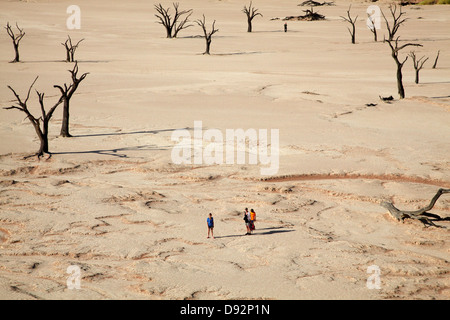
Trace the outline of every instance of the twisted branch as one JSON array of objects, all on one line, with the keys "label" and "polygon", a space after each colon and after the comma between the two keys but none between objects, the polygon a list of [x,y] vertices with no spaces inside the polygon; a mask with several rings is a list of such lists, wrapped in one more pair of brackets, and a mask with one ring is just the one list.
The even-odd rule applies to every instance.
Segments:
[{"label": "twisted branch", "polygon": [[402,221],[408,218],[411,219],[415,219],[420,221],[426,226],[442,227],[437,225],[432,221],[446,221],[450,220],[450,218],[443,218],[438,215],[427,212],[432,209],[439,198],[443,194],[450,193],[450,189],[446,189],[440,188],[432,199],[429,205],[425,207],[415,211],[408,211],[400,210],[393,205],[393,203],[386,202],[382,202],[381,206],[387,209],[393,217],[399,221]]}]

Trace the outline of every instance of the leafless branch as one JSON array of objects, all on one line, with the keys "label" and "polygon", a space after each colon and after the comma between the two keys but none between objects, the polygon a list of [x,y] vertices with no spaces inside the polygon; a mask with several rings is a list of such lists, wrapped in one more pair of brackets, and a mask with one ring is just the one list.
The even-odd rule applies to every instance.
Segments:
[{"label": "leafless branch", "polygon": [[257,11],[259,11],[260,10],[252,6],[252,1],[250,1],[248,8],[245,5],[242,11],[242,12],[246,14],[248,23],[248,32],[252,32],[252,21],[256,16],[260,16],[263,17],[263,15]]},{"label": "leafless branch", "polygon": [[[402,8],[394,4],[389,6],[389,10],[393,20],[391,25],[385,15],[383,11],[381,11],[383,17],[385,21],[388,32],[389,37],[388,40],[392,41],[401,25],[407,20],[407,18],[403,18],[404,13],[406,12],[402,12]],[[397,9],[400,8],[399,10]]]},{"label": "leafless branch", "polygon": [[84,39],[84,38],[80,40],[74,45],[73,46],[72,40],[69,35],[68,38],[65,42],[66,43],[60,43],[65,47],[66,51],[66,61],[69,62],[73,62],[75,61],[74,56],[75,56],[75,52],[77,49],[79,45]]},{"label": "leafless branch", "polygon": [[[179,10],[179,3],[173,3],[174,10],[175,12],[173,17],[170,12],[170,8],[164,8],[161,3],[154,6],[157,12],[158,13],[154,15],[158,18],[158,23],[163,25],[166,30],[166,34],[167,38],[176,38],[179,32],[182,30],[192,26],[192,24],[188,24],[189,19],[193,12],[193,9],[185,10]],[[187,16],[183,18],[183,16]]]},{"label": "leafless branch", "polygon": [[341,16],[342,19],[351,24],[352,29],[348,28],[347,28],[351,36],[352,45],[353,44],[355,44],[355,32],[356,34],[355,24],[357,20],[358,16],[357,16],[353,19],[352,19],[350,14],[351,6],[350,4],[348,11],[347,9],[347,17]]},{"label": "leafless branch", "polygon": [[15,57],[13,61],[10,61],[14,63],[16,62],[20,62],[19,48],[19,44],[22,39],[25,35],[25,32],[19,27],[17,23],[16,22],[16,27],[19,32],[16,36],[10,25],[8,21],[7,24],[5,28],[6,29],[8,34],[12,40],[15,52]]},{"label": "leafless branch", "polygon": [[215,33],[219,31],[218,29],[215,29],[215,23],[216,23],[215,19],[212,25],[212,29],[209,33],[206,28],[206,24],[205,20],[206,20],[205,16],[203,13],[203,18],[201,21],[200,19],[196,20],[196,23],[202,28],[204,35],[204,36],[206,43],[206,49],[204,53],[202,54],[210,54],[210,47],[212,39],[212,37]]}]

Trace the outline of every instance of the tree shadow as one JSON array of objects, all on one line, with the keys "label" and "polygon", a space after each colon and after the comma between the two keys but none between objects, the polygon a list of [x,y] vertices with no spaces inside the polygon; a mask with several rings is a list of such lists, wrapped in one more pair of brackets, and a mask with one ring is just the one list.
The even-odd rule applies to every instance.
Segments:
[{"label": "tree shadow", "polygon": [[421,214],[424,216],[429,217],[428,219],[424,220],[419,219],[421,222],[427,225],[430,225],[435,226],[441,228],[446,228],[445,226],[435,225],[434,222],[439,221],[450,221],[450,217],[442,217],[436,214],[434,214],[429,212],[425,212]]},{"label": "tree shadow", "polygon": [[128,158],[128,155],[120,152],[131,151],[162,151],[169,150],[170,146],[143,145],[142,146],[126,147],[122,148],[108,149],[90,150],[86,151],[78,151],[56,152],[52,152],[51,155],[59,155],[80,154],[94,154],[124,158]]},{"label": "tree shadow", "polygon": [[446,96],[440,96],[432,97],[430,98],[437,99],[445,99],[450,98],[450,95]]},{"label": "tree shadow", "polygon": [[192,35],[188,36],[177,36],[176,40],[177,39],[191,39],[204,38],[204,36],[202,35]]},{"label": "tree shadow", "polygon": [[[177,36],[176,38],[172,38],[173,40],[180,39],[203,39],[206,37],[202,34],[195,34],[197,35],[181,36]],[[215,33],[214,38],[233,38],[236,36],[224,35],[216,35]]]},{"label": "tree shadow", "polygon": [[425,84],[423,85],[428,84],[446,84],[450,83],[450,81],[441,81],[431,82],[433,81],[425,82],[421,81],[420,84]]},{"label": "tree shadow", "polygon": [[111,136],[131,135],[140,134],[157,134],[163,132],[170,132],[180,130],[193,130],[193,128],[185,127],[187,128],[173,129],[169,129],[151,130],[147,130],[128,132],[122,132],[104,133],[84,134],[78,135],[74,135],[71,137],[77,138],[90,137]]},{"label": "tree shadow", "polygon": [[[35,63],[72,63],[74,62],[69,62],[65,60],[28,60],[26,61],[20,61],[20,63],[28,64]],[[76,60],[80,63],[107,63],[111,62],[111,60]]]},{"label": "tree shadow", "polygon": [[[51,157],[53,155],[86,154],[94,154],[117,157],[120,158],[128,158],[128,155],[123,152],[132,151],[165,151],[169,150],[174,147],[172,146],[143,145],[138,146],[107,149],[90,150],[78,151],[50,152]],[[178,130],[193,130],[193,128],[186,127],[186,128],[177,129],[173,129],[147,130],[128,132],[97,133],[92,134],[78,135],[74,135],[70,138],[96,137],[105,136],[119,136],[124,135],[147,134],[157,134],[163,132],[172,132]]]},{"label": "tree shadow", "polygon": [[226,56],[243,55],[248,55],[257,54],[261,54],[264,52],[253,51],[255,52],[239,52],[225,53],[221,53],[213,54],[211,55],[218,56]]}]

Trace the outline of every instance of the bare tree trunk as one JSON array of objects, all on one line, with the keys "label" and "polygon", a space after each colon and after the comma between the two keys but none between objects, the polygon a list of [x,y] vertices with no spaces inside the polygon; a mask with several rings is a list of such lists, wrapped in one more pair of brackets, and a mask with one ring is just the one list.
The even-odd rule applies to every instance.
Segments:
[{"label": "bare tree trunk", "polygon": [[66,43],[60,43],[65,47],[66,51],[66,62],[73,62],[75,61],[74,56],[75,56],[75,52],[77,49],[79,45],[84,39],[79,40],[74,46],[70,37],[69,35],[68,38],[65,42]]},{"label": "bare tree trunk", "polygon": [[60,135],[63,137],[72,137],[69,131],[70,111],[70,101],[73,95],[77,89],[79,85],[86,77],[89,74],[87,73],[82,74],[78,79],[78,64],[79,63],[75,62],[74,68],[68,71],[71,73],[72,83],[68,86],[64,83],[64,87],[56,85],[54,87],[59,89],[64,103],[62,123]]},{"label": "bare tree trunk", "polygon": [[69,51],[67,47],[66,50],[66,62],[71,62],[71,60],[70,49]]},{"label": "bare tree trunk", "polygon": [[440,52],[439,50],[435,59],[435,61],[433,65],[432,69],[435,69],[437,65],[438,60]]},{"label": "bare tree trunk", "polygon": [[352,44],[355,44],[355,40],[356,34],[355,36],[356,31],[355,24],[357,20],[358,16],[355,17],[355,19],[352,19],[350,15],[351,5],[350,5],[348,10],[347,11],[347,17],[346,17],[341,16],[344,20],[350,23],[352,27],[351,31],[350,28],[347,28],[351,36],[351,40]]},{"label": "bare tree trunk", "polygon": [[352,32],[351,34],[352,44],[355,44],[355,25],[353,22],[352,27]]},{"label": "bare tree trunk", "polygon": [[210,49],[211,45],[212,37],[215,33],[219,31],[218,29],[215,29],[215,19],[212,25],[212,31],[208,32],[207,33],[205,22],[205,17],[203,14],[203,20],[197,20],[196,23],[203,28],[204,36],[206,43],[206,49],[204,53],[202,54],[210,54]]},{"label": "bare tree trunk", "polygon": [[[173,17],[170,13],[170,8],[165,8],[160,4],[154,6],[157,12],[158,13],[154,15],[159,19],[158,23],[164,26],[166,33],[166,38],[176,38],[180,31],[189,27],[193,24],[187,24],[189,21],[189,17],[192,15],[193,11],[192,9],[188,10],[179,11],[179,3],[173,3],[173,8],[174,6],[175,13]],[[181,21],[183,15],[187,16]]]},{"label": "bare tree trunk", "polygon": [[385,40],[389,45],[391,49],[391,54],[396,64],[397,68],[397,75],[396,73],[397,81],[398,93],[401,99],[405,98],[405,93],[403,85],[402,76],[402,69],[404,64],[407,60],[408,56],[400,63],[399,56],[399,52],[403,49],[408,46],[423,46],[419,44],[408,43],[401,46],[400,47],[398,43],[399,39],[398,35],[394,40],[395,33],[396,34],[400,27],[406,20],[406,18],[402,18],[404,12],[401,11],[401,6],[399,12],[397,12],[397,5],[390,5],[389,9],[393,19],[392,27],[390,24],[383,12],[382,12],[386,25],[389,35],[389,39]]},{"label": "bare tree trunk", "polygon": [[38,126],[35,126],[35,129],[40,141],[40,147],[38,153],[37,151],[37,156],[40,157],[41,157],[45,154],[49,154],[49,150],[48,133],[48,123],[43,123],[44,127],[41,132]]},{"label": "bare tree trunk", "polygon": [[15,52],[15,57],[13,61],[14,62],[20,62],[19,46],[15,44],[14,46]]},{"label": "bare tree trunk", "polygon": [[[63,99],[61,96],[59,100],[47,113],[44,106],[44,93],[40,94],[37,90],[36,92],[38,96],[41,109],[41,115],[38,119],[32,115],[28,109],[27,103],[30,95],[31,90],[38,78],[37,76],[29,89],[26,99],[22,101],[19,95],[9,85],[8,87],[13,93],[16,98],[16,105],[4,109],[16,109],[25,113],[32,124],[40,141],[40,146],[38,151],[36,154],[38,158],[42,157],[45,153],[49,154],[48,132],[48,128],[49,122],[54,112],[58,106],[62,103]],[[41,121],[42,123],[42,129],[41,126]]]},{"label": "bare tree trunk", "polygon": [[408,56],[402,61],[404,62],[400,62],[398,55],[399,55],[399,51],[403,49],[408,46],[421,46],[419,47],[423,46],[419,44],[408,43],[403,45],[399,47],[398,44],[399,37],[398,37],[393,41],[389,40],[385,40],[389,45],[391,49],[391,54],[396,64],[397,68],[396,77],[397,77],[397,81],[398,93],[401,99],[405,98],[405,93],[403,85],[402,76],[402,69],[404,65],[408,58]]},{"label": "bare tree trunk", "polygon": [[248,19],[248,27],[247,32],[251,33],[252,31],[252,20],[250,19]]},{"label": "bare tree trunk", "polygon": [[392,203],[382,202],[381,205],[388,210],[392,217],[393,217],[399,221],[402,221],[407,218],[414,219],[421,221],[425,226],[431,225],[432,226],[439,227],[432,221],[439,221],[450,220],[450,218],[441,218],[440,216],[427,212],[432,209],[439,198],[443,194],[450,193],[450,189],[446,189],[440,188],[432,199],[429,205],[421,209],[414,211],[405,211],[397,209]]},{"label": "bare tree trunk", "polygon": [[252,32],[252,20],[258,15],[262,17],[263,15],[260,13],[258,13],[258,9],[253,7],[252,6],[252,1],[251,1],[248,8],[245,5],[243,10],[242,10],[247,16],[248,27],[247,32]]},{"label": "bare tree trunk", "polygon": [[10,61],[13,63],[20,62],[19,48],[19,44],[23,37],[24,37],[25,33],[18,25],[16,22],[16,28],[18,29],[19,33],[18,35],[15,34],[12,29],[8,21],[6,28],[8,34],[12,40],[13,41],[13,45],[15,52],[15,57],[13,61]]},{"label": "bare tree trunk", "polygon": [[396,72],[397,81],[398,93],[401,99],[405,98],[405,93],[402,78],[402,68],[406,60],[402,63],[401,64],[398,60],[397,63],[397,74]]},{"label": "bare tree trunk", "polygon": [[373,32],[374,37],[374,41],[377,42],[377,32],[375,27],[372,32]]},{"label": "bare tree trunk", "polygon": [[211,41],[212,40],[208,39],[206,41],[206,49],[204,53],[204,54],[208,54],[209,55],[210,53]]},{"label": "bare tree trunk", "polygon": [[419,82],[419,73],[421,69],[422,69],[425,62],[429,59],[428,57],[424,60],[422,60],[426,57],[424,56],[418,59],[417,58],[414,51],[410,51],[409,55],[413,60],[413,64],[415,71],[415,83],[418,84]]},{"label": "bare tree trunk", "polygon": [[172,31],[173,27],[172,26],[168,26],[167,28],[166,26],[166,38],[172,38]]},{"label": "bare tree trunk", "polygon": [[48,136],[46,135],[41,137],[40,136],[41,141],[41,145],[39,151],[37,152],[37,156],[40,157],[44,156],[44,154],[49,154],[48,140]]},{"label": "bare tree trunk", "polygon": [[44,135],[43,131],[40,127],[40,126],[39,122],[33,121],[31,121],[32,124],[39,139],[40,145],[38,152],[35,154],[38,158],[43,157],[45,153],[49,154],[48,139],[48,134]]},{"label": "bare tree trunk", "polygon": [[50,154],[49,150],[48,133],[49,122],[56,108],[60,105],[62,101],[62,96],[59,100],[54,106],[48,113],[45,111],[44,102],[44,93],[40,93],[36,91],[38,96],[41,107],[42,117],[41,116],[42,122],[42,128],[41,130],[38,121],[38,126],[35,126],[36,132],[39,131],[38,135],[40,139],[41,144],[37,156],[40,157],[46,154]]},{"label": "bare tree trunk", "polygon": [[377,42],[377,31],[376,27],[375,22],[369,14],[368,13],[368,18],[371,24],[369,27],[369,30],[373,33],[374,37],[374,41]]},{"label": "bare tree trunk", "polygon": [[63,110],[62,126],[61,127],[60,136],[65,137],[72,137],[72,136],[69,131],[70,113],[70,99],[65,97],[64,99]]}]

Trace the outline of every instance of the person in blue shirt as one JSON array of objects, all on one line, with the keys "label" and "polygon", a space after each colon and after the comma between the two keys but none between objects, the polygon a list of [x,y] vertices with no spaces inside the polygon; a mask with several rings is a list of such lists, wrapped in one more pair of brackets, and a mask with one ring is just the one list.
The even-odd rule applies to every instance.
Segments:
[{"label": "person in blue shirt", "polygon": [[212,217],[212,213],[209,213],[209,217],[207,218],[208,234],[207,238],[211,237],[210,236],[210,232],[213,239],[214,239],[213,231],[214,227],[214,218]]}]

